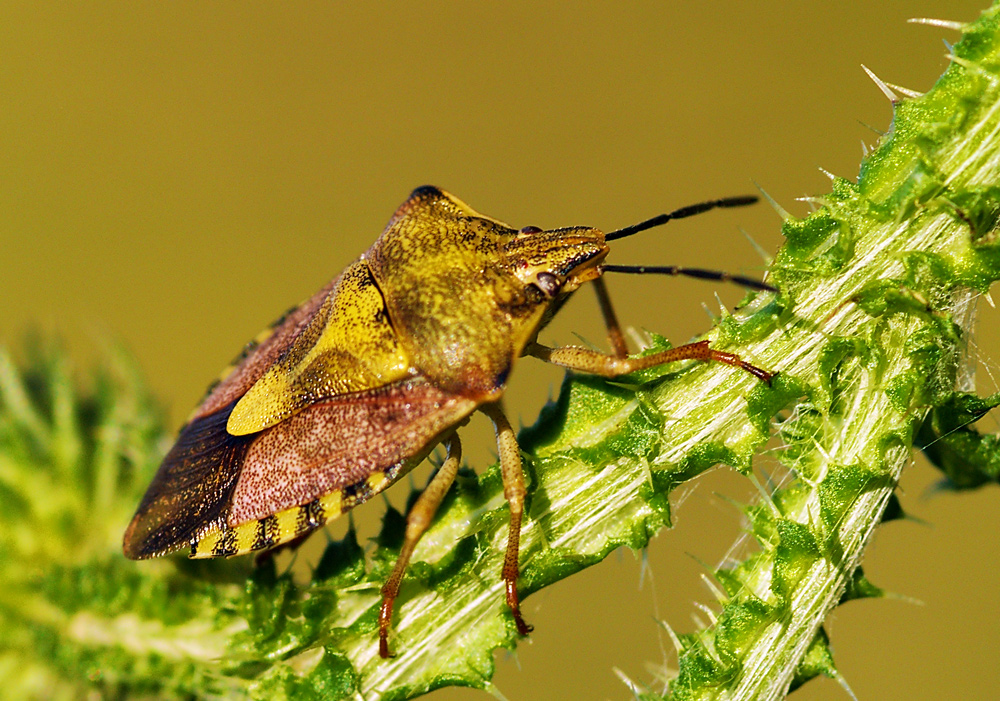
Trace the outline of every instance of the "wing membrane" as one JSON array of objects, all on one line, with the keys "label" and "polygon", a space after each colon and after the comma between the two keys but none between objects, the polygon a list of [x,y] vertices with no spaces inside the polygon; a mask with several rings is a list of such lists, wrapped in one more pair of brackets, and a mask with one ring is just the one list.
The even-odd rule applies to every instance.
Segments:
[{"label": "wing membrane", "polygon": [[418,375],[383,387],[338,397],[311,405],[282,422],[257,434],[234,436],[225,431],[232,405],[212,415],[199,417],[186,426],[160,468],[125,535],[124,554],[133,559],[153,557],[189,547],[193,557],[229,556],[277,546],[309,531],[379,493],[421,461],[439,440],[477,408],[473,400],[446,394]]},{"label": "wing membrane", "polygon": [[159,556],[187,546],[215,524],[223,523],[247,451],[254,436],[231,436],[225,429],[232,403],[228,408],[211,415],[195,419],[183,429],[176,443],[165,458],[139,506],[124,536],[124,553],[131,559],[141,559]]},{"label": "wing membrane", "polygon": [[[337,491],[342,492],[341,510],[345,511],[383,489],[421,460],[446,432],[471,413],[476,407],[475,401],[445,394],[421,377],[365,392],[341,396],[311,406],[265,432],[251,445],[246,455],[227,518],[229,526],[261,518],[293,505],[306,503],[322,495]],[[391,470],[392,474],[385,480],[381,476]]]}]

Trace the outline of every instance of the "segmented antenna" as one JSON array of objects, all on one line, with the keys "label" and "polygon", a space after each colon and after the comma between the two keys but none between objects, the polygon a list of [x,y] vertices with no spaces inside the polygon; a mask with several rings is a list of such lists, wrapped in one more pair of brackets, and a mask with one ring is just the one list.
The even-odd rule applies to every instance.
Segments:
[{"label": "segmented antenna", "polygon": [[[657,274],[690,277],[731,283],[754,290],[777,292],[776,288],[761,281],[750,278],[721,271],[675,266],[642,266],[605,264],[601,266],[602,272],[611,272],[637,274]],[[685,218],[717,208],[730,208],[750,205],[759,201],[758,196],[746,195],[713,200],[687,206],[652,218],[639,223],[605,234],[605,242],[627,237],[642,231],[662,225],[672,220]]]},{"label": "segmented antenna", "polygon": [[719,199],[686,206],[669,213],[665,213],[634,225],[630,226],[605,234],[605,241],[610,241],[620,239],[648,229],[663,225],[672,220],[685,218],[718,208],[727,208],[751,205],[759,201],[757,196],[747,195]]},{"label": "segmented antenna", "polygon": [[776,292],[776,288],[759,280],[739,275],[734,275],[726,272],[696,268],[689,268],[677,266],[654,266],[620,265],[605,264],[601,266],[601,272],[610,272],[640,274],[657,274],[679,276],[686,276],[701,279],[718,281],[731,283],[754,290]]}]

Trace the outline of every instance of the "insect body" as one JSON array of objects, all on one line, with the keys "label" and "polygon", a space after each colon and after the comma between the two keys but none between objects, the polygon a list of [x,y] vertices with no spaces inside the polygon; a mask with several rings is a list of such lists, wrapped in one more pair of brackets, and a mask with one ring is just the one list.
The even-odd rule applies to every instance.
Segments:
[{"label": "insect body", "polygon": [[[712,360],[737,366],[767,382],[772,375],[702,341],[639,358],[629,358],[600,277],[603,271],[640,272],[636,268],[604,266],[608,241],[714,207],[748,205],[754,198],[736,198],[697,205],[606,235],[595,228],[575,227],[543,231],[532,226],[517,230],[480,214],[441,190],[426,186],[415,191],[395,213],[381,237],[341,275],[259,337],[203,400],[163,461],[124,536],[124,554],[133,559],[151,558],[186,548],[195,558],[239,555],[288,543],[381,492],[422,460],[440,442],[447,447],[448,457],[410,512],[401,555],[384,589],[380,623],[380,654],[389,657],[388,638],[393,606],[408,559],[455,477],[462,449],[455,428],[478,409],[492,419],[497,437],[505,495],[510,507],[510,529],[502,574],[509,606],[519,633],[529,633],[517,603],[518,543],[526,489],[515,435],[499,404],[515,359],[528,354],[567,368],[611,377],[682,359]],[[535,336],[568,297],[586,281],[595,281],[615,355],[575,347],[549,348],[537,344]],[[726,274],[673,268],[648,271],[731,279]],[[760,289],[771,288],[743,277],[734,281]]]}]

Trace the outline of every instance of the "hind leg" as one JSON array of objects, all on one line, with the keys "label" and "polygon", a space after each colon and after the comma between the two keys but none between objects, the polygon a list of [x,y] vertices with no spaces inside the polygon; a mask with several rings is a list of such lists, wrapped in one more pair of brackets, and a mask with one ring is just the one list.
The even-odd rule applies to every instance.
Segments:
[{"label": "hind leg", "polygon": [[403,546],[389,578],[381,590],[383,600],[379,617],[379,654],[383,659],[393,656],[388,647],[388,637],[394,602],[399,593],[402,578],[416,545],[426,531],[455,478],[461,461],[461,444],[457,434],[453,434],[443,442],[447,447],[447,458],[421,494],[408,514]]}]

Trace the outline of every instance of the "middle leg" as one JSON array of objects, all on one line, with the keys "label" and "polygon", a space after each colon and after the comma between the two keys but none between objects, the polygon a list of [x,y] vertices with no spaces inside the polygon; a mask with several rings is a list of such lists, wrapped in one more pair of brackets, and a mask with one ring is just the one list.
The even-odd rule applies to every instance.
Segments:
[{"label": "middle leg", "polygon": [[525,622],[520,612],[517,588],[517,580],[519,576],[519,537],[526,492],[519,449],[514,432],[502,409],[498,403],[481,405],[480,410],[490,418],[494,425],[498,447],[505,496],[510,508],[510,521],[507,546],[502,571],[502,578],[506,587],[506,601],[512,613],[517,630],[520,635],[528,635],[533,628]]}]

